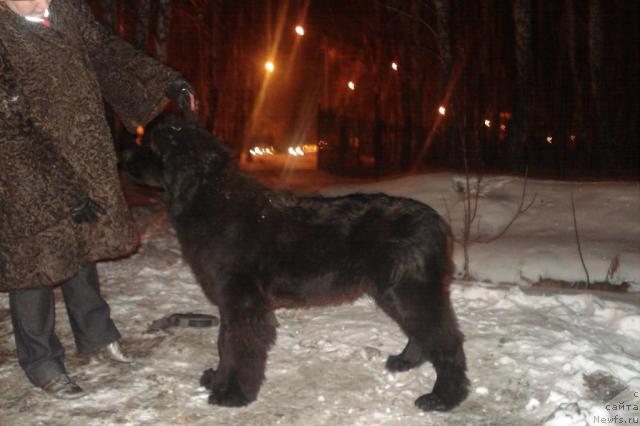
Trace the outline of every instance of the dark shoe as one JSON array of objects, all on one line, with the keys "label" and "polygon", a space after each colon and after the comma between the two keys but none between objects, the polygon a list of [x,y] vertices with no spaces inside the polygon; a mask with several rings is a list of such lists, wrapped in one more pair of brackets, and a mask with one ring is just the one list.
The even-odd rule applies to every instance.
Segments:
[{"label": "dark shoe", "polygon": [[79,398],[85,395],[84,390],[78,385],[66,374],[61,374],[41,388],[48,394],[56,398],[70,400]]},{"label": "dark shoe", "polygon": [[100,359],[104,359],[122,363],[129,363],[133,362],[133,358],[127,354],[127,353],[119,342],[120,341],[114,341],[99,351],[98,352],[98,356]]}]

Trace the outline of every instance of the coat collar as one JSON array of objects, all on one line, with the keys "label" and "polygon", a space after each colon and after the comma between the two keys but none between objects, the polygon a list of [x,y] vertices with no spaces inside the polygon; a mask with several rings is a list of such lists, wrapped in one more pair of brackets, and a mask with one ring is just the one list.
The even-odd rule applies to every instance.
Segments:
[{"label": "coat collar", "polygon": [[[61,48],[70,47],[69,42],[64,34],[68,30],[69,24],[64,12],[64,2],[59,0],[50,3],[49,8],[50,13],[49,18],[51,25],[49,29],[40,23],[35,22],[31,22],[9,10],[4,11],[0,13],[0,40],[7,43],[14,42],[19,42],[34,37],[45,43],[54,45]],[[38,49],[33,43],[30,43],[32,48]]]},{"label": "coat collar", "polygon": [[50,25],[47,27],[37,20],[39,18],[28,19],[23,16],[21,16],[8,9],[0,12],[0,26],[3,26],[12,30],[24,33],[27,32],[33,32],[39,34],[50,32],[57,27],[57,2],[51,2],[49,6],[47,19],[49,20]]}]

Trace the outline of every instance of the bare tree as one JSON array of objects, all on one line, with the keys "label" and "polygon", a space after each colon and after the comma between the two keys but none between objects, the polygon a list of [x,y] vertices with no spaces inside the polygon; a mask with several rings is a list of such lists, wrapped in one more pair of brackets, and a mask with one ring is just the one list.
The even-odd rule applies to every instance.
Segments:
[{"label": "bare tree", "polygon": [[532,9],[531,0],[514,0],[514,10],[517,74],[517,92],[514,111],[514,122],[509,154],[509,165],[512,170],[520,169],[525,162],[527,149],[527,142],[531,133],[533,115],[532,111],[533,103],[533,88],[534,80],[533,76],[532,45]]},{"label": "bare tree", "polygon": [[[574,232],[578,251],[582,266],[586,276],[587,287],[591,285],[589,273],[585,263],[582,251],[577,222],[575,205],[574,196],[573,192],[571,192],[571,201],[572,213],[574,228]],[[610,267],[610,272],[614,268]],[[613,275],[613,271],[609,274]]]},{"label": "bare tree", "polygon": [[134,42],[135,46],[141,50],[145,50],[149,36],[150,25],[152,9],[152,4],[151,0],[139,0],[137,12],[137,26],[136,26]]},{"label": "bare tree", "polygon": [[565,5],[566,36],[567,44],[567,54],[569,61],[570,72],[573,82],[573,109],[571,119],[572,130],[581,132],[583,124],[582,119],[584,111],[583,108],[583,85],[582,74],[579,69],[577,56],[578,52],[576,28],[576,16],[574,0],[566,0]]},{"label": "bare tree", "polygon": [[593,121],[595,126],[595,149],[592,158],[595,162],[594,166],[598,166],[604,170],[610,170],[611,163],[605,140],[607,124],[608,119],[605,105],[604,82],[604,57],[605,53],[604,30],[604,22],[602,6],[600,0],[589,0],[589,51],[590,83],[591,91],[595,112],[595,120]]},{"label": "bare tree", "polygon": [[116,17],[117,15],[116,4],[117,0],[103,0],[104,14],[104,18],[106,25],[110,28],[115,28]]},{"label": "bare tree", "polygon": [[156,57],[163,61],[167,61],[167,42],[169,35],[170,26],[172,15],[172,4],[171,0],[159,0],[158,5],[159,8],[156,29],[155,48]]},{"label": "bare tree", "polygon": [[437,17],[437,22],[438,44],[442,69],[441,80],[440,86],[442,91],[441,96],[444,99],[444,93],[451,78],[452,73],[453,61],[451,33],[452,7],[451,0],[433,0]]}]

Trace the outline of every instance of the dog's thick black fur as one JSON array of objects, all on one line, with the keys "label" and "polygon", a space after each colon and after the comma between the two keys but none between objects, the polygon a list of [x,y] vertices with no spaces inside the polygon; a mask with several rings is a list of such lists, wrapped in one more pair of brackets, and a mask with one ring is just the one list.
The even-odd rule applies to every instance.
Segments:
[{"label": "dog's thick black fur", "polygon": [[468,386],[463,341],[450,301],[448,287],[451,269],[451,239],[449,227],[433,209],[416,201],[379,194],[370,195],[358,194],[332,198],[318,197],[299,197],[265,188],[240,170],[223,145],[206,131],[174,117],[152,131],[150,146],[165,192],[170,218],[176,230],[183,254],[208,298],[220,308],[221,323],[218,341],[219,365],[202,373],[201,383],[211,391],[209,403],[225,406],[243,406],[255,400],[263,380],[268,350],[276,338],[275,309],[346,303],[367,294],[397,323],[408,337],[408,342],[402,353],[388,358],[386,368],[391,371],[406,371],[430,360],[438,376],[432,392],[418,397],[415,405],[424,410],[449,410],[466,399]]}]

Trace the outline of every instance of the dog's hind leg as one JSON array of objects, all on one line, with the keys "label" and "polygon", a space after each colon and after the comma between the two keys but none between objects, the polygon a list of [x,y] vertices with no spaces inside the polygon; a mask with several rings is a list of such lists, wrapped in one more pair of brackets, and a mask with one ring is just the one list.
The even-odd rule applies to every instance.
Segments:
[{"label": "dog's hind leg", "polygon": [[401,354],[389,357],[386,366],[390,371],[403,371],[417,366],[428,360],[432,362],[437,374],[436,382],[431,393],[422,396],[416,400],[416,405],[426,411],[446,411],[456,406],[466,398],[468,383],[466,376],[466,361],[462,346],[463,337],[458,328],[448,295],[437,287],[425,288],[425,285],[405,284],[390,289],[382,296],[376,297],[377,302],[400,326],[409,338],[409,342]]},{"label": "dog's hind leg", "polygon": [[[414,338],[409,335],[409,341],[401,353],[397,355],[390,355],[387,359],[385,366],[386,369],[392,372],[397,372],[406,371],[421,365],[428,359],[421,347]],[[398,310],[398,300],[394,300],[394,294],[390,292],[383,297],[374,297],[378,305],[389,317],[395,320],[406,333],[405,327],[403,326],[404,318]]]},{"label": "dog's hind leg", "polygon": [[429,358],[435,368],[437,376],[432,392],[421,396],[415,402],[418,407],[426,411],[447,411],[458,405],[467,397],[469,382],[466,376],[466,359],[463,348],[463,334],[459,331],[456,319],[447,297],[446,303],[439,312],[439,318],[426,340],[425,350],[429,350]]}]

